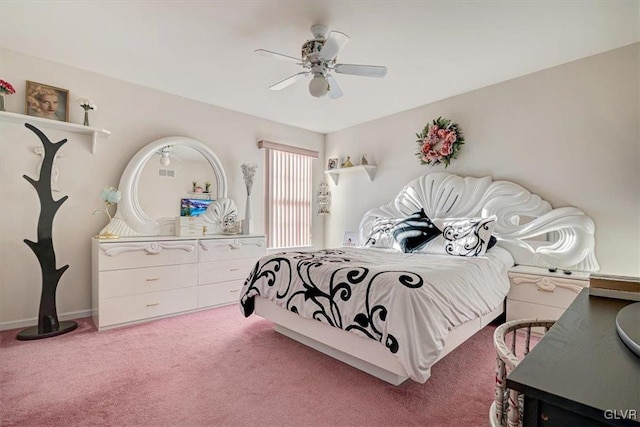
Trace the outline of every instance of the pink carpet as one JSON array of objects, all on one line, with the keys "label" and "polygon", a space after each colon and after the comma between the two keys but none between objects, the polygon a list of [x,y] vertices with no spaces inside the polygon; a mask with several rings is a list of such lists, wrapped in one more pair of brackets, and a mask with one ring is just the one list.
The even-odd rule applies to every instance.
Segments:
[{"label": "pink carpet", "polygon": [[235,305],[98,333],[90,319],[80,319],[78,330],[58,337],[28,342],[14,340],[18,331],[0,332],[0,426],[405,426],[486,426],[493,395],[495,354],[492,343],[493,326],[488,326],[433,367],[431,379],[424,384],[408,381],[396,388],[276,333],[271,323],[256,316],[244,319]]}]

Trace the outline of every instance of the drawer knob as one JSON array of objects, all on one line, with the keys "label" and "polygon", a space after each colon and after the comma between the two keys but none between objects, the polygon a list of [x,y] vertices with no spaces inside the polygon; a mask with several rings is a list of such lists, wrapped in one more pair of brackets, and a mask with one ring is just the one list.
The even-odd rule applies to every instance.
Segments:
[{"label": "drawer knob", "polygon": [[154,303],[146,304],[146,307],[150,307],[157,306],[161,303],[158,302]]},{"label": "drawer knob", "polygon": [[236,293],[240,291],[241,290],[238,289],[234,290],[230,290],[230,293]]},{"label": "drawer knob", "polygon": [[230,271],[238,271],[241,269],[239,268],[231,268]]},{"label": "drawer knob", "polygon": [[144,279],[148,282],[157,281],[161,279],[159,278],[146,278],[148,279]]},{"label": "drawer knob", "polygon": [[543,421],[547,421],[549,420],[549,416],[543,413],[541,414],[541,418]]}]

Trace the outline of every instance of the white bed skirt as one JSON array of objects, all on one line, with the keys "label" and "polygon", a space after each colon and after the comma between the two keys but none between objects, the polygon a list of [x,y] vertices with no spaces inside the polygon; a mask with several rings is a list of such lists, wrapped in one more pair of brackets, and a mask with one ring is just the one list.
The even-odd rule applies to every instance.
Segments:
[{"label": "white bed skirt", "polygon": [[[276,331],[288,337],[396,386],[405,381],[408,377],[406,370],[391,352],[378,341],[358,336],[354,333],[335,328],[318,321],[302,317],[278,306],[271,301],[260,297],[255,297],[255,314],[276,323]],[[444,348],[437,360],[441,359],[504,312],[504,302],[495,309],[481,317],[463,324],[453,329],[446,339]]]}]

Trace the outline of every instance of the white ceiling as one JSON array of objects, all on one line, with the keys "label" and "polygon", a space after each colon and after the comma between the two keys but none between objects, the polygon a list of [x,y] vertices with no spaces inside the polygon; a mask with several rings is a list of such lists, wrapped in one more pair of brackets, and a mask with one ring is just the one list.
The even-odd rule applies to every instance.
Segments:
[{"label": "white ceiling", "polygon": [[[30,1],[0,0],[0,46],[263,118],[323,133],[328,133],[546,68],[640,41],[640,0],[486,1],[109,1],[102,0]],[[300,46],[312,36],[308,28],[315,23],[321,23],[352,37],[338,57],[338,62],[388,66],[388,75],[383,79],[335,75],[345,95],[337,100],[313,98],[308,92],[308,81],[302,81],[279,92],[267,90],[270,85],[300,71],[295,64],[259,56],[252,51],[262,48],[298,57]]]}]

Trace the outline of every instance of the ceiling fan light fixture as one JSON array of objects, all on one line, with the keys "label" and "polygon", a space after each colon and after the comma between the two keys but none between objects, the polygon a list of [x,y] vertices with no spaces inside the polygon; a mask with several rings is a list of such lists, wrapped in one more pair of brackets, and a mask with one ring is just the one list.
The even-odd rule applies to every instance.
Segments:
[{"label": "ceiling fan light fixture", "polygon": [[164,151],[161,153],[160,164],[163,166],[168,166],[170,163],[169,153],[168,151]]},{"label": "ceiling fan light fixture", "polygon": [[328,93],[329,89],[329,84],[325,77],[321,75],[317,75],[309,82],[309,91],[312,96],[317,97],[323,97]]},{"label": "ceiling fan light fixture", "polygon": [[327,95],[332,99],[338,99],[344,94],[331,73],[348,74],[358,76],[376,77],[381,78],[385,76],[387,72],[386,67],[382,66],[337,63],[337,56],[350,39],[347,35],[339,31],[328,31],[327,25],[315,25],[310,28],[314,38],[305,42],[302,46],[300,59],[263,49],[257,49],[256,52],[264,56],[268,56],[283,60],[295,62],[298,66],[302,66],[303,70],[269,87],[270,90],[281,90],[308,76],[314,76],[309,84],[309,93],[315,97],[323,97]]}]

